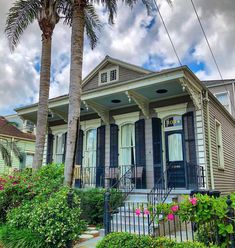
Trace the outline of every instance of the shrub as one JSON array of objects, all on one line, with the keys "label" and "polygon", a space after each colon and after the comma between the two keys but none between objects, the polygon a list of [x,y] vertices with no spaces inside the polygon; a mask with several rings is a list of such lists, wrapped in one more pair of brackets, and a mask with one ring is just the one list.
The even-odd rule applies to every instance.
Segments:
[{"label": "shrub", "polygon": [[40,235],[44,238],[46,243],[51,247],[64,247],[67,241],[72,240],[76,240],[83,229],[85,229],[85,224],[80,218],[81,211],[80,210],[80,201],[77,195],[74,195],[73,204],[72,208],[70,208],[67,201],[68,197],[69,189],[64,187],[60,190],[52,195],[47,202],[45,201],[41,202],[36,196],[34,200],[27,202],[21,206],[10,211],[7,216],[8,221],[7,223],[11,226],[15,228],[26,228],[32,230]]},{"label": "shrub", "polygon": [[37,196],[41,198],[41,200],[47,200],[50,194],[57,191],[62,185],[63,181],[63,166],[61,165],[51,164],[53,165],[44,166],[40,170],[33,174],[31,170],[25,170],[22,172],[18,171],[14,171],[12,175],[4,175],[0,177],[0,223],[5,223],[6,219],[7,212],[12,209],[17,207],[22,204],[22,202],[30,200]]},{"label": "shrub", "polygon": [[0,244],[6,248],[49,248],[45,242],[43,237],[41,236],[37,233],[27,229],[15,229],[11,227],[7,226],[3,226],[1,227],[0,228]]},{"label": "shrub", "polygon": [[164,237],[158,238],[152,238],[149,236],[140,236],[132,234],[126,233],[112,233],[108,235],[104,238],[104,239],[100,241],[96,247],[97,248],[120,248],[118,247],[133,248],[165,248],[206,248],[203,243],[193,242],[187,242],[177,243],[176,241],[168,239]]},{"label": "shrub", "polygon": [[[81,200],[81,213],[82,211],[81,218],[84,219],[88,224],[97,225],[102,225],[103,221],[104,211],[104,195],[106,191],[105,189],[99,189],[95,188],[97,189],[77,190],[76,191],[76,192]],[[120,201],[122,196],[120,192],[113,190],[111,193],[110,203],[112,206],[117,205]]]},{"label": "shrub", "polygon": [[136,235],[127,233],[112,233],[108,235],[101,240],[96,247],[97,248],[118,248],[122,247],[129,248],[144,248],[151,247],[152,243],[152,241],[151,237],[147,236],[142,236],[140,237]]}]

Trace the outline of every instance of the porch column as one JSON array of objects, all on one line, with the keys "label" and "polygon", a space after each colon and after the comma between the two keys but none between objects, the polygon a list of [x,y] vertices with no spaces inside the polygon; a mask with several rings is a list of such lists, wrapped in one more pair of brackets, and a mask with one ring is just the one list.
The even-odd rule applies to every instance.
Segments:
[{"label": "porch column", "polygon": [[145,137],[146,155],[146,183],[147,189],[151,189],[154,185],[154,177],[153,158],[153,149],[152,130],[152,119],[146,119],[145,122]]},{"label": "porch column", "polygon": [[[110,125],[106,125],[105,128],[105,174],[104,176],[108,174],[109,173],[110,159]],[[105,181],[105,188],[108,188],[109,187],[109,183],[106,179]]]}]

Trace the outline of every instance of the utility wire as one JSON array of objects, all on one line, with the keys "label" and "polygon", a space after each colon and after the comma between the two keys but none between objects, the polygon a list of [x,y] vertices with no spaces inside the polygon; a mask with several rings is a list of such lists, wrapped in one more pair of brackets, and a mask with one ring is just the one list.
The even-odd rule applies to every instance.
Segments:
[{"label": "utility wire", "polygon": [[177,58],[178,62],[181,67],[183,66],[177,52],[173,42],[171,38],[170,34],[164,20],[158,5],[157,2],[157,0],[153,0],[155,4],[157,10],[159,14],[159,15],[164,27],[169,39],[175,54]]},{"label": "utility wire", "polygon": [[[224,84],[225,89],[228,93],[229,92],[226,86],[226,84],[221,72],[221,71],[215,57],[211,47],[205,31],[199,16],[197,10],[193,1],[194,0],[191,0],[191,3],[192,5],[197,18],[202,31],[204,36],[209,49],[212,57],[217,69],[223,84]],[[233,109],[235,113],[235,108],[232,103],[230,96],[229,95],[229,100],[231,108],[233,108]]]}]

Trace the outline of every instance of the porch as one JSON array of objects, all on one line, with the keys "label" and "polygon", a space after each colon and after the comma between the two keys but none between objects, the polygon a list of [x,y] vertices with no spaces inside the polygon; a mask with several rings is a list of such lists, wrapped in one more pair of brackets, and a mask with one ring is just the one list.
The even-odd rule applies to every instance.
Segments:
[{"label": "porch", "polygon": [[[172,187],[180,189],[190,189],[207,188],[205,138],[203,134],[203,88],[192,73],[186,68],[177,68],[166,72],[155,73],[126,82],[113,83],[109,85],[103,85],[91,90],[84,90],[82,95],[80,128],[78,129],[75,168],[75,187],[115,187],[124,188],[130,186],[131,188],[151,190],[155,185],[159,183],[165,187]],[[48,133],[44,159],[45,163],[61,163],[65,162],[68,106],[68,96],[63,96],[51,100],[49,104]],[[29,111],[22,112],[22,117],[32,121],[36,119],[36,108]]]}]

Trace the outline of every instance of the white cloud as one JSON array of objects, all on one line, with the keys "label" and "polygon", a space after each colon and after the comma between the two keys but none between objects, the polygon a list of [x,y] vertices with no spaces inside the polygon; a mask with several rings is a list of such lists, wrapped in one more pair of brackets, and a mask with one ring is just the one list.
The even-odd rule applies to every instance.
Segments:
[{"label": "white cloud", "polygon": [[[104,26],[100,36],[100,40],[98,45],[93,51],[90,49],[87,40],[84,51],[84,69],[83,76],[87,75],[104,57],[107,54],[111,56],[134,64],[141,65],[151,62],[151,69],[159,70],[167,67],[178,66],[178,62],[172,48],[163,26],[158,15],[154,24],[150,30],[146,29],[146,26],[152,25],[153,17],[147,17],[145,8],[140,2],[131,10],[122,4],[119,4],[118,15],[115,21],[116,25],[110,26],[107,22],[107,15],[101,6],[97,8]],[[37,101],[38,95],[39,74],[34,68],[35,60],[40,57],[41,43],[41,35],[37,23],[30,26],[23,36],[20,44],[13,55],[10,53],[3,33],[6,15],[7,11],[12,4],[13,0],[8,1],[0,0],[0,60],[1,64],[0,71],[0,115],[12,112],[16,106],[28,104]],[[160,0],[160,9],[170,33],[177,51],[183,63],[192,64],[201,63],[205,64],[205,69],[200,68],[196,73],[198,77],[202,79],[209,78],[219,78],[217,71],[203,36],[189,0],[175,0],[173,8],[169,7],[165,0]],[[234,47],[235,33],[235,27],[233,24],[235,20],[235,4],[234,0],[194,0],[196,6],[202,22],[224,78],[235,77],[235,51]],[[70,46],[70,29],[61,23],[54,30],[52,60],[53,81],[51,85],[50,97],[54,97],[68,92],[69,76]]]}]

